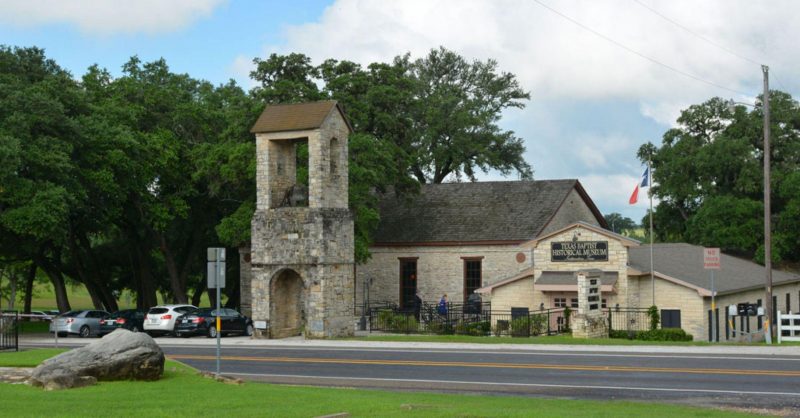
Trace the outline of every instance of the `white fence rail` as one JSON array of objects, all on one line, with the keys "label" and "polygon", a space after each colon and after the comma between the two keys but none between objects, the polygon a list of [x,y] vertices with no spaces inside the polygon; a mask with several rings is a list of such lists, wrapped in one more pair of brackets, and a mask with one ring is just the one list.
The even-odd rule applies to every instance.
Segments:
[{"label": "white fence rail", "polygon": [[[779,311],[777,313],[777,341],[779,345],[783,341],[800,341],[800,314],[792,314],[790,311],[788,314],[784,314]],[[787,335],[783,335],[785,331]]]}]

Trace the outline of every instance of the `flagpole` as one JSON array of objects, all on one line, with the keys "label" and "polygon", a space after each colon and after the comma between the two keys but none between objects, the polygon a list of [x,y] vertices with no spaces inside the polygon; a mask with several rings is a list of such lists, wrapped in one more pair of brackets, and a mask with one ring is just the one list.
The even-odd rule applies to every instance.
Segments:
[{"label": "flagpole", "polygon": [[653,232],[653,195],[652,191],[653,175],[652,170],[651,161],[652,160],[648,159],[648,178],[649,210],[650,243],[650,269],[652,293],[652,305],[650,306],[655,306],[655,289],[653,259],[653,245],[654,241]]}]

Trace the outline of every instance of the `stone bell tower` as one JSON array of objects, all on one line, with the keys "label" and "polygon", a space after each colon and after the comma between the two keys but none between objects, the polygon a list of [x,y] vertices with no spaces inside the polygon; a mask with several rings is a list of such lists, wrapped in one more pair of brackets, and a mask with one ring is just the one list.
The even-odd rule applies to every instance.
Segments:
[{"label": "stone bell tower", "polygon": [[[251,130],[256,136],[257,170],[257,206],[252,222],[251,255],[252,278],[249,289],[253,320],[268,327],[257,331],[257,337],[281,338],[303,334],[310,338],[326,338],[352,335],[354,330],[353,306],[354,278],[354,222],[348,206],[348,135],[353,131],[340,107],[335,101],[267,106]],[[298,161],[298,149],[307,146],[308,162]],[[303,167],[307,167],[307,185],[302,181]]]}]

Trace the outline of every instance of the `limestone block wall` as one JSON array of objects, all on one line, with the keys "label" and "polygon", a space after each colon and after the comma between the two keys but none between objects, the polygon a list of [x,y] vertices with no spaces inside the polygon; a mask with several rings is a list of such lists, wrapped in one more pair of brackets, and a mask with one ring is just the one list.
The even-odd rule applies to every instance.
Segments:
[{"label": "limestone block wall", "polygon": [[536,301],[534,293],[534,286],[533,277],[531,276],[494,289],[491,296],[492,310],[503,311],[510,311],[512,307],[526,307],[531,311],[535,311],[539,309],[539,305]]},{"label": "limestone block wall", "polygon": [[[707,328],[706,309],[704,299],[696,290],[655,277],[655,303],[659,310],[666,309],[677,309],[681,311],[681,328],[693,335],[694,340],[702,341],[707,340]],[[642,307],[648,307],[652,305],[652,289],[650,275],[631,278],[631,282],[638,282],[637,286],[641,293]]]},{"label": "limestone block wall", "polygon": [[[464,287],[464,257],[482,257],[482,280],[484,286],[507,278],[531,266],[531,250],[514,245],[478,245],[474,246],[435,246],[385,247],[370,247],[372,257],[368,262],[357,267],[356,298],[356,306],[361,306],[365,278],[372,278],[373,282],[370,288],[370,301],[399,301],[400,287],[400,258],[417,258],[417,284],[421,298],[426,302],[435,304],[443,294],[447,293],[451,302],[462,302]],[[518,253],[523,255],[518,262]]]},{"label": "limestone block wall", "polygon": [[288,207],[260,211],[256,211],[253,220],[251,259],[252,263],[251,299],[253,320],[269,321],[272,307],[285,301],[270,301],[270,284],[284,269],[290,269],[299,274],[303,281],[305,336],[315,338],[352,335],[353,331],[354,253],[353,224],[352,215],[348,209],[334,208],[295,208]]},{"label": "limestone block wall", "polygon": [[577,222],[582,221],[590,224],[599,226],[599,222],[577,191],[573,188],[570,192],[562,205],[547,225],[539,235],[544,236],[555,231]]},{"label": "limestone block wall", "polygon": [[[618,278],[615,287],[616,295],[613,299],[622,306],[634,307],[638,299],[630,290],[627,274],[628,249],[617,240],[579,226],[538,242],[533,250],[533,261],[538,275],[543,271],[574,271],[586,269],[598,269],[604,271],[618,271]],[[565,262],[551,261],[551,242],[571,241],[576,233],[579,241],[608,241],[608,261],[581,262]],[[603,297],[610,303],[612,298],[605,293]]]},{"label": "limestone block wall", "polygon": [[349,128],[337,109],[332,109],[332,113],[323,123],[318,132],[318,140],[309,142],[309,193],[310,197],[309,206],[313,208],[317,207],[338,208],[348,208],[348,140]]},{"label": "limestone block wall", "polygon": [[252,294],[251,290],[252,270],[250,262],[251,258],[251,250],[249,245],[239,247],[239,270],[240,274],[239,278],[240,288],[240,312],[248,317],[252,317]]}]

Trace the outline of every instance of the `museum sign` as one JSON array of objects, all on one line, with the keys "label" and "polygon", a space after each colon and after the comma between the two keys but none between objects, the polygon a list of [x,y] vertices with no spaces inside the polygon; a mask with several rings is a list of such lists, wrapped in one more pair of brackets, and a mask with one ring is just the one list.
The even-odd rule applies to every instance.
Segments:
[{"label": "museum sign", "polygon": [[555,262],[592,261],[608,261],[608,241],[566,241],[562,242],[551,242],[551,261]]}]

